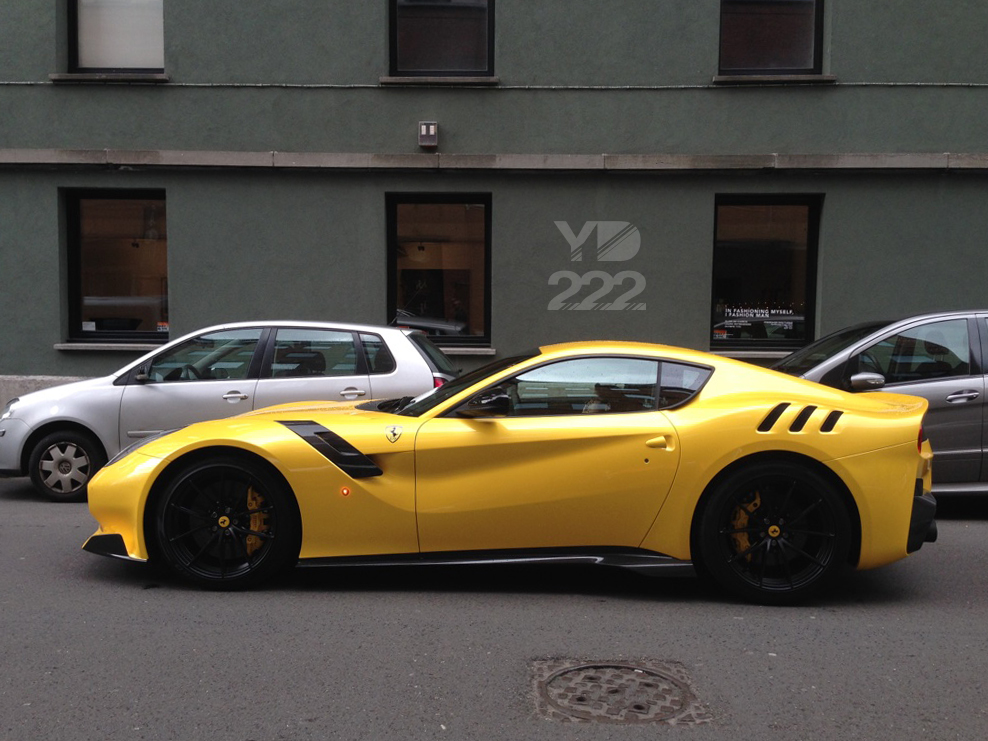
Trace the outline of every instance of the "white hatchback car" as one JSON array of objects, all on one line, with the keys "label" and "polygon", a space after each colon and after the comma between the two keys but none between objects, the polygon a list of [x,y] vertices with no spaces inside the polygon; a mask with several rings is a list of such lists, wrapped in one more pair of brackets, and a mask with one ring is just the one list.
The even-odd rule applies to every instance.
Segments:
[{"label": "white hatchback car", "polygon": [[267,321],[213,326],[179,338],[107,376],[33,392],[7,402],[0,417],[0,475],[15,476],[29,475],[37,489],[57,501],[84,500],[89,478],[122,449],[145,437],[203,420],[226,417],[276,404],[309,400],[349,400],[414,396],[436,387],[457,375],[446,356],[420,331],[367,325]]}]

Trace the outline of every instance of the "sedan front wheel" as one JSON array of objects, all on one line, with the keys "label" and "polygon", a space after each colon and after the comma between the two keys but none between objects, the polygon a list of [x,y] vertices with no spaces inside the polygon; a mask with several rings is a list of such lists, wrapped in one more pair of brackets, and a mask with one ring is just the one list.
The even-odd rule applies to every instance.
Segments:
[{"label": "sedan front wheel", "polygon": [[66,430],[48,434],[34,446],[29,459],[29,475],[36,489],[55,501],[64,502],[85,501],[89,479],[107,462],[101,445],[92,435],[74,430]]}]

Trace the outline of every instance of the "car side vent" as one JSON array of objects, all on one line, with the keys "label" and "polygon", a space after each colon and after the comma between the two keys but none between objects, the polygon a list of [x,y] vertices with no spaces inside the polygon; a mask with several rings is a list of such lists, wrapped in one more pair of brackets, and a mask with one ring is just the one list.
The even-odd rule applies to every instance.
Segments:
[{"label": "car side vent", "polygon": [[790,405],[788,402],[782,402],[772,409],[759,425],[757,429],[760,432],[769,432],[781,416]]},{"label": "car side vent", "polygon": [[326,428],[312,421],[281,421],[280,423],[297,434],[350,477],[355,479],[382,475],[382,470],[369,458],[344,439]]},{"label": "car side vent", "polygon": [[808,421],[818,407],[811,405],[802,409],[793,421],[789,428],[790,432],[794,432],[794,433],[802,431]]},{"label": "car side vent", "polygon": [[826,433],[832,432],[836,426],[837,423],[843,414],[843,411],[835,410],[830,412],[821,427],[821,432]]}]

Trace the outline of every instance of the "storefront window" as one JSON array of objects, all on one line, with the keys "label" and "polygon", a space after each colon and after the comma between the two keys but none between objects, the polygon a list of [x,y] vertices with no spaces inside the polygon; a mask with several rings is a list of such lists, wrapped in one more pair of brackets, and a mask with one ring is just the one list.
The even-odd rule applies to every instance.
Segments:
[{"label": "storefront window", "polygon": [[168,336],[167,240],[165,197],[162,191],[127,192],[123,191],[69,194],[67,205],[70,231],[69,258],[71,280],[70,291],[70,336],[77,338],[151,338],[165,340]]},{"label": "storefront window", "polygon": [[817,237],[821,199],[815,196],[801,197],[721,197],[717,199],[713,271],[712,323],[711,348],[743,347],[792,349],[799,347],[812,339]]},{"label": "storefront window", "polygon": [[426,330],[438,345],[489,343],[490,303],[490,222],[491,200],[489,194],[414,194],[410,195],[392,194],[388,196],[389,228],[389,320],[398,324]]}]

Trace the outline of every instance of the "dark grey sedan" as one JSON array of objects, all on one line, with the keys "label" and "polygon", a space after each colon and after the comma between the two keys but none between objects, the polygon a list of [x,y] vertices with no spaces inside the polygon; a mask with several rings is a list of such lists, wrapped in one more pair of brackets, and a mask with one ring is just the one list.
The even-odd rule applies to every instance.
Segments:
[{"label": "dark grey sedan", "polygon": [[986,354],[988,350],[988,310],[919,315],[894,322],[871,322],[843,329],[791,354],[776,364],[775,369],[834,387],[852,391],[885,390],[925,397],[930,403],[924,426],[934,450],[933,489],[935,494],[988,493],[988,467],[985,460],[986,431],[985,390]]}]

